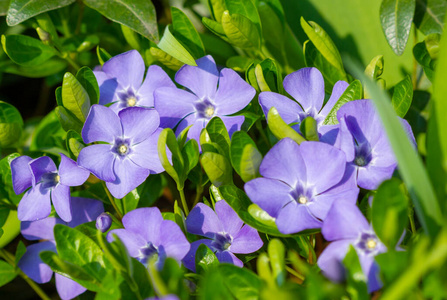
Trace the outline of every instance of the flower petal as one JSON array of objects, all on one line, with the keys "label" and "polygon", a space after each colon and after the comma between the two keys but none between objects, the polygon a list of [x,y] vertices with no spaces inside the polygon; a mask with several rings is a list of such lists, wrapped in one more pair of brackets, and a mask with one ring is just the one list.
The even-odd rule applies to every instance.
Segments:
[{"label": "flower petal", "polygon": [[69,187],[62,184],[58,184],[52,191],[51,194],[52,202],[56,211],[60,218],[66,222],[70,222],[72,220],[70,192],[70,188]]},{"label": "flower petal", "polygon": [[259,94],[259,102],[266,118],[267,118],[269,110],[273,107],[275,107],[283,120],[288,124],[299,122],[300,118],[299,113],[304,111],[296,101],[292,100],[285,96],[272,92],[263,92]]},{"label": "flower petal", "polygon": [[175,76],[175,81],[181,85],[186,87],[201,99],[208,98],[214,98],[216,91],[219,78],[219,73],[216,65],[213,58],[209,55],[196,60],[197,66],[191,66],[186,64],[182,67],[177,72]]},{"label": "flower petal", "polygon": [[33,175],[29,166],[29,162],[31,162],[32,158],[28,156],[19,156],[11,161],[10,167],[11,169],[12,181],[14,192],[18,195],[25,191],[29,187],[32,185]]},{"label": "flower petal", "polygon": [[117,98],[116,91],[120,89],[120,87],[116,79],[117,78],[110,78],[107,74],[102,71],[93,71],[98,83],[100,94],[99,104],[101,105],[105,105],[118,100]]},{"label": "flower petal", "polygon": [[142,142],[138,144],[132,146],[132,152],[128,154],[128,157],[137,165],[141,167],[149,169],[151,174],[157,174],[165,171],[160,161],[158,153],[158,141],[162,128],[157,128],[154,133]]},{"label": "flower petal", "polygon": [[65,154],[60,153],[61,157],[61,162],[59,168],[60,181],[63,185],[70,186],[77,186],[81,185],[89,178],[90,172],[86,169],[79,167],[76,162],[64,155]]},{"label": "flower petal", "polygon": [[154,94],[154,98],[155,108],[160,116],[160,127],[165,128],[173,128],[186,116],[196,111],[194,103],[198,100],[197,96],[187,91],[176,88],[166,87],[155,89]]},{"label": "flower petal", "polygon": [[85,292],[87,289],[76,282],[70,279],[59,274],[55,274],[56,288],[59,295],[62,300],[69,300],[74,298]]},{"label": "flower petal", "polygon": [[243,222],[237,214],[225,200],[221,200],[216,202],[215,206],[215,210],[216,214],[222,225],[225,232],[230,234],[231,236],[235,236],[240,230],[243,224]]},{"label": "flower petal", "polygon": [[137,257],[141,255],[140,249],[147,245],[147,241],[140,235],[129,230],[125,229],[115,229],[110,231],[107,235],[107,240],[110,244],[110,242],[114,241],[114,235],[118,236],[118,238],[122,241],[129,253],[130,257]]},{"label": "flower petal", "polygon": [[34,221],[40,219],[46,218],[51,212],[50,189],[43,189],[41,184],[37,184],[37,185],[26,192],[20,202],[18,206],[18,219],[21,221]]},{"label": "flower petal", "polygon": [[94,175],[100,179],[109,182],[114,181],[116,177],[113,171],[113,167],[116,156],[112,153],[111,149],[111,145],[105,144],[96,144],[94,145],[88,146],[82,149],[78,157],[78,165],[85,168],[90,171]]},{"label": "flower petal", "polygon": [[258,250],[263,246],[263,242],[259,235],[258,231],[248,225],[244,225],[240,231],[233,237],[233,241],[231,245],[229,250],[234,253],[245,254],[252,253]]},{"label": "flower petal", "polygon": [[192,243],[189,251],[183,259],[182,262],[183,263],[185,267],[194,272],[196,272],[195,263],[195,257],[198,247],[202,244],[204,244],[213,251],[211,246],[212,240],[208,239],[202,239],[195,241]]},{"label": "flower petal", "polygon": [[340,149],[345,153],[347,162],[351,162],[354,160],[355,156],[355,152],[354,139],[352,135],[347,127],[346,122],[344,117],[343,117],[339,119],[339,121],[340,129],[336,140],[334,144],[334,146]]},{"label": "flower petal", "polygon": [[42,176],[45,174],[50,173],[57,172],[57,168],[53,161],[50,157],[46,156],[44,156],[33,160],[29,162],[29,167],[30,169],[33,174],[32,183],[34,187],[37,184],[42,181]]},{"label": "flower petal", "polygon": [[116,78],[119,83],[123,88],[127,89],[131,87],[136,90],[140,87],[143,80],[145,69],[144,61],[139,52],[135,50],[132,50],[113,57],[103,64],[102,71],[104,72],[111,78]]},{"label": "flower petal", "polygon": [[148,69],[145,79],[138,91],[137,94],[139,98],[138,105],[146,107],[154,107],[154,97],[153,92],[154,94],[155,89],[162,87],[170,87],[174,88],[176,87],[170,78],[162,68],[156,65],[151,65]]},{"label": "flower petal", "polygon": [[152,109],[148,109],[139,107],[129,107],[119,112],[119,116],[121,120],[123,130],[123,134],[124,138],[130,138],[132,144],[136,144],[141,142],[148,138],[159,126],[160,122],[160,118],[156,110]]},{"label": "flower petal", "polygon": [[245,117],[243,116],[220,116],[220,117],[224,124],[228,132],[230,137],[232,137],[233,133],[237,131],[240,131],[243,123],[244,123],[245,119]]},{"label": "flower petal", "polygon": [[202,203],[198,203],[191,211],[187,218],[185,222],[188,232],[194,234],[208,237],[213,238],[215,233],[224,231],[222,224],[218,218],[216,214],[211,208],[206,205]]},{"label": "flower petal", "polygon": [[243,262],[239,259],[232,253],[229,251],[217,251],[215,254],[220,263],[229,263],[235,265],[239,267],[243,267]]},{"label": "flower petal", "polygon": [[116,176],[115,181],[106,183],[109,190],[114,197],[121,199],[131,191],[140,185],[149,175],[149,170],[141,167],[137,165],[128,158],[121,159],[117,158],[115,160],[113,169]]},{"label": "flower petal", "polygon": [[90,110],[82,130],[82,137],[85,143],[90,143],[100,141],[107,142],[113,144],[116,137],[122,137],[122,130],[120,120],[118,116],[109,108],[104,106],[98,105],[93,105]]},{"label": "flower petal", "polygon": [[160,233],[161,223],[163,222],[163,218],[158,208],[154,207],[149,208],[145,207],[146,208],[139,208],[129,212],[124,216],[122,220],[124,226],[127,230],[139,235],[147,242],[151,242],[155,245],[160,245]]},{"label": "flower petal", "polygon": [[18,263],[18,267],[29,277],[36,282],[40,284],[48,282],[51,279],[53,272],[49,266],[44,263],[40,258],[39,253],[43,251],[51,251],[56,252],[56,247],[54,242],[49,241],[45,241],[39,243],[33,244],[27,247],[25,254],[21,258]]},{"label": "flower petal", "polygon": [[334,85],[331,96],[320,112],[319,114],[322,118],[322,120],[324,120],[330,112],[341,96],[349,85],[347,82],[343,81],[337,81]]},{"label": "flower petal", "polygon": [[35,221],[27,221],[21,222],[21,235],[28,240],[41,240],[39,239],[48,240],[54,240],[53,228],[57,224],[62,224],[63,222],[59,218],[51,217]]},{"label": "flower petal", "polygon": [[276,224],[280,232],[286,234],[290,234],[299,232],[308,229],[321,228],[322,222],[318,221],[311,213],[306,205],[300,204],[299,205],[296,201],[292,201],[281,209],[276,220]]},{"label": "flower petal", "polygon": [[98,200],[78,197],[71,197],[71,201],[72,221],[68,223],[68,226],[75,227],[81,224],[93,221],[102,213],[104,212],[104,207],[102,202]]},{"label": "flower petal", "polygon": [[398,163],[392,165],[387,167],[378,167],[374,166],[358,167],[358,173],[357,184],[362,188],[369,190],[373,190],[377,189],[382,182],[386,180],[391,178],[394,171]]},{"label": "flower petal", "polygon": [[323,274],[331,280],[336,282],[340,282],[344,280],[345,274],[345,269],[342,262],[346,255],[348,251],[349,245],[354,241],[350,240],[342,240],[333,242],[326,247],[323,251],[318,259],[317,263],[321,270]]},{"label": "flower petal", "polygon": [[175,223],[169,220],[162,220],[160,228],[160,239],[159,241],[161,248],[162,246],[167,256],[174,258],[179,262],[186,256],[190,249],[190,244],[187,240],[185,236],[179,226]]}]

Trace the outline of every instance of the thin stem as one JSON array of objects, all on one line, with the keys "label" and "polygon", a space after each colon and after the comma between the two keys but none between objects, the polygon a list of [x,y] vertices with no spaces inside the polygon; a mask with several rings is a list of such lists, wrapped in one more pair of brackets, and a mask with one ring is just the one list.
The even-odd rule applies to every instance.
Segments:
[{"label": "thin stem", "polygon": [[80,69],[80,67],[75,61],[70,58],[68,54],[64,57],[63,57],[76,71]]},{"label": "thin stem", "polygon": [[304,281],[305,278],[304,275],[303,275],[299,273],[295,270],[294,269],[287,266],[286,265],[286,270],[293,275],[302,281]]},{"label": "thin stem", "polygon": [[410,223],[410,227],[412,232],[413,237],[416,233],[416,228],[414,218],[414,210],[411,206],[411,208],[409,208],[408,215]]},{"label": "thin stem", "polygon": [[78,1],[79,7],[79,12],[76,27],[75,31],[75,35],[79,35],[80,33],[84,11],[84,5],[82,1]]},{"label": "thin stem", "polygon": [[188,216],[189,212],[189,211],[186,201],[183,189],[179,189],[179,192],[181,200],[182,205],[185,212],[185,216]]},{"label": "thin stem", "polygon": [[118,208],[114,200],[114,199],[107,188],[104,182],[102,180],[101,182],[107,195],[109,200],[114,208],[118,215],[120,220],[124,217],[123,216],[121,212]]}]

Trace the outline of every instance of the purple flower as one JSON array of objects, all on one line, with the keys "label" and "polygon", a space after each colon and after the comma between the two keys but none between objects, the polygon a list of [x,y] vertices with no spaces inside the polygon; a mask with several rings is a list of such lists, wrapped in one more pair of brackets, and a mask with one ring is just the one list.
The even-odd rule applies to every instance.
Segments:
[{"label": "purple flower", "polygon": [[[26,275],[39,284],[50,282],[53,272],[50,267],[44,263],[39,257],[39,253],[43,251],[50,251],[57,252],[53,233],[53,229],[56,224],[63,224],[73,228],[79,225],[93,220],[104,211],[102,202],[91,199],[73,197],[71,203],[72,221],[68,223],[59,218],[53,217],[49,217],[45,219],[29,222],[26,221],[21,223],[21,232],[24,237],[29,240],[44,240],[28,246],[25,253],[18,262],[18,266]],[[63,299],[72,299],[85,291],[86,289],[74,281],[56,273],[56,287],[60,297]]]},{"label": "purple flower", "polygon": [[28,187],[32,186],[24,195],[19,204],[18,209],[18,218],[22,221],[33,221],[47,217],[51,211],[51,201],[60,218],[68,222],[72,220],[72,212],[70,208],[70,186],[78,186],[83,184],[89,176],[89,172],[78,166],[75,162],[61,153],[61,162],[58,169],[50,157],[45,156],[35,159],[25,156],[18,157],[11,162],[11,168],[13,187],[16,194],[23,193]]},{"label": "purple flower", "polygon": [[304,142],[300,145],[288,138],[280,141],[268,152],[261,163],[259,171],[263,178],[257,178],[245,183],[245,190],[250,199],[275,219],[279,231],[285,234],[295,233],[307,229],[320,228],[333,202],[338,201],[355,203],[359,192],[353,177],[353,168],[347,167],[344,153],[331,145],[319,142]]},{"label": "purple flower", "polygon": [[299,125],[306,117],[311,116],[317,121],[317,127],[321,141],[331,144],[333,144],[337,135],[338,130],[338,125],[322,125],[325,119],[349,84],[343,81],[338,81],[333,88],[332,94],[325,106],[323,106],[325,95],[323,76],[317,68],[303,68],[284,77],[283,85],[286,92],[294,98],[296,102],[285,96],[272,92],[262,92],[259,96],[259,102],[266,117],[271,107],[275,107],[284,121],[288,124],[296,124],[292,126],[299,133]]},{"label": "purple flower", "polygon": [[95,70],[94,73],[98,82],[100,90],[100,97],[99,104],[104,105],[110,103],[114,103],[110,106],[113,111],[117,112],[127,107],[137,106],[150,108],[154,106],[154,102],[153,93],[156,88],[165,86],[168,87],[175,87],[175,85],[169,77],[159,66],[153,65],[149,67],[143,83],[145,68],[144,60],[137,50],[132,50],[113,57],[105,63],[100,70]]},{"label": "purple flower", "polygon": [[159,116],[155,110],[136,107],[131,107],[120,111],[117,116],[110,108],[99,105],[93,105],[82,130],[82,136],[85,143],[100,142],[107,142],[100,144],[95,144],[82,149],[78,158],[78,164],[89,170],[98,178],[105,181],[108,188],[113,196],[117,198],[122,198],[128,193],[137,187],[152,173],[159,173],[164,170],[159,160],[157,147],[158,139],[161,129],[159,129]]},{"label": "purple flower", "polygon": [[[372,190],[377,189],[381,182],[391,177],[397,165],[395,157],[390,145],[380,118],[370,100],[358,100],[349,102],[342,106],[337,113],[337,118],[340,123],[340,129],[335,146],[339,148],[345,152],[348,164],[354,168],[357,180],[357,184],[362,188]],[[413,134],[410,126],[406,120],[401,119],[401,122],[405,129],[409,138],[414,142]]]},{"label": "purple flower", "polygon": [[105,232],[110,229],[110,228],[112,224],[112,220],[111,216],[107,213],[102,213],[97,217],[95,226],[96,226],[97,229],[104,233]]},{"label": "purple flower", "polygon": [[225,68],[219,72],[215,63],[211,56],[206,56],[196,60],[197,66],[184,65],[176,74],[175,81],[189,90],[184,90],[171,87],[163,87],[159,88],[154,92],[155,104],[155,108],[159,112],[161,120],[161,127],[168,127],[173,128],[178,124],[176,132],[177,135],[188,126],[192,125],[188,133],[188,138],[199,141],[200,133],[212,117],[217,116],[221,118],[230,134],[240,129],[244,121],[244,116],[229,116],[239,111],[249,104],[255,95],[255,90],[247,83],[233,70]]},{"label": "purple flower", "polygon": [[152,255],[157,254],[158,258],[157,266],[161,268],[166,258],[171,257],[175,259],[179,262],[183,259],[190,249],[190,244],[177,224],[169,220],[164,220],[158,208],[152,207],[150,208],[139,208],[129,212],[123,217],[122,221],[125,229],[115,229],[109,232],[107,236],[108,241],[112,242],[114,239],[113,235],[117,235],[119,239],[123,242],[127,249],[130,256],[135,258],[146,265],[148,260]]},{"label": "purple flower", "polygon": [[214,252],[219,262],[230,263],[240,267],[243,267],[243,262],[232,253],[242,254],[246,254],[254,252],[260,249],[263,244],[258,232],[252,227],[243,224],[243,222],[232,208],[223,200],[215,203],[215,212],[209,207],[199,202],[191,211],[186,220],[187,232],[206,237],[206,239],[201,239],[196,241],[191,244],[191,248],[183,261],[184,265],[189,269],[195,272],[195,255],[200,244],[204,244]]},{"label": "purple flower", "polygon": [[379,268],[374,259],[375,255],[386,252],[386,248],[380,241],[369,224],[356,205],[340,202],[336,202],[330,209],[322,227],[322,233],[325,239],[332,242],[322,253],[317,262],[324,275],[333,281],[342,281],[345,276],[345,270],[342,262],[348,252],[350,244],[354,247],[358,255],[362,270],[368,280],[368,288],[371,293],[380,288],[382,284],[379,278]]}]

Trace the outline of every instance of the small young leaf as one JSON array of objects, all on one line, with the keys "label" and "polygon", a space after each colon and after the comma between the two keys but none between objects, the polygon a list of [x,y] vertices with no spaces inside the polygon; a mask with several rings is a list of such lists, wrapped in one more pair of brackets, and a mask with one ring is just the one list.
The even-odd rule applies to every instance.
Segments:
[{"label": "small young leaf", "polygon": [[338,124],[337,113],[337,112],[341,106],[342,106],[346,103],[355,100],[362,99],[362,86],[359,80],[354,80],[346,89],[339,99],[333,107],[325,119],[323,124],[326,125],[331,125]]},{"label": "small young leaf", "polygon": [[413,96],[413,85],[411,79],[408,74],[404,79],[394,86],[392,90],[392,104],[398,116],[403,118],[405,116],[411,105],[412,100]]},{"label": "small young leaf", "polygon": [[218,187],[225,184],[230,184],[233,182],[232,177],[233,179],[232,169],[231,165],[228,159],[224,156],[220,154],[212,152],[205,152],[201,158],[201,162],[202,166],[210,180],[214,185]]},{"label": "small young leaf", "polygon": [[49,46],[42,43],[41,41],[31,37],[23,35],[2,35],[1,40],[3,48],[12,61],[18,64],[29,67],[33,67],[38,66],[57,54],[57,51],[53,48]]},{"label": "small young leaf", "polygon": [[279,239],[272,239],[268,245],[268,253],[272,270],[272,274],[275,279],[277,286],[281,287],[285,283],[287,274],[285,263],[285,248]]},{"label": "small young leaf", "polygon": [[239,14],[234,14],[230,15],[229,11],[225,11],[222,16],[222,23],[223,29],[231,44],[237,47],[244,49],[259,49],[261,45],[261,39],[260,34],[255,24],[251,20],[244,16]]},{"label": "small young leaf", "polygon": [[183,62],[181,63],[187,64],[193,66],[197,66],[197,65],[193,57],[183,46],[176,38],[171,32],[170,26],[166,26],[163,36],[157,46],[162,50],[177,60]]},{"label": "small young leaf", "polygon": [[281,139],[286,137],[290,138],[299,144],[305,140],[304,138],[288,125],[283,121],[281,117],[276,108],[272,107],[268,113],[267,120],[268,126],[271,131],[276,138]]},{"label": "small young leaf", "polygon": [[198,248],[195,255],[195,259],[196,273],[201,274],[208,271],[213,268],[219,265],[219,261],[217,259],[215,255],[205,244],[201,244]]},{"label": "small young leaf", "polygon": [[246,132],[242,131],[234,132],[231,142],[230,153],[232,166],[245,182],[251,180],[260,176],[259,171],[259,167],[262,160],[262,155],[257,148],[256,144],[254,142]]},{"label": "small young leaf", "polygon": [[151,47],[149,51],[154,58],[162,63],[167,67],[172,70],[176,71],[180,69],[180,67],[184,65],[185,64],[168,54],[164,51],[160,49],[153,47]]},{"label": "small young leaf", "polygon": [[97,46],[96,51],[98,59],[101,65],[104,65],[105,62],[109,60],[112,56],[104,49]]},{"label": "small young leaf", "polygon": [[309,141],[319,141],[319,138],[317,128],[317,123],[315,119],[309,116],[310,117],[306,117],[301,123],[300,126],[300,130],[302,133],[305,139]]},{"label": "small young leaf", "polygon": [[8,283],[14,279],[17,275],[17,274],[14,267],[6,262],[2,260],[0,260],[0,287]]},{"label": "small young leaf", "polygon": [[59,119],[60,124],[65,131],[68,131],[72,130],[78,133],[81,133],[83,125],[83,124],[72,112],[68,111],[65,107],[61,106],[57,106],[55,109],[55,114],[56,114],[58,119]]},{"label": "small young leaf", "polygon": [[88,93],[90,101],[90,105],[98,104],[99,102],[99,90],[98,83],[94,74],[92,70],[85,66],[78,70],[78,71],[76,75],[76,78],[86,91]]},{"label": "small young leaf", "polygon": [[90,107],[90,98],[88,94],[84,88],[74,75],[69,72],[65,73],[62,85],[62,101],[63,107],[69,111],[79,120],[83,123],[87,117]]}]

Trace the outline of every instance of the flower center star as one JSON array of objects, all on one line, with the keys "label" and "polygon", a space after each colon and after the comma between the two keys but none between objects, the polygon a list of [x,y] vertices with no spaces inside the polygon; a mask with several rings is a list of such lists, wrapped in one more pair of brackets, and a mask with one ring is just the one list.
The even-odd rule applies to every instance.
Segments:
[{"label": "flower center star", "polygon": [[379,250],[378,247],[379,244],[376,236],[374,233],[364,232],[362,232],[356,244],[356,248],[360,250],[364,253],[367,254],[371,254],[375,253]]},{"label": "flower center star", "polygon": [[118,151],[120,155],[125,155],[128,151],[128,147],[125,145],[123,144],[119,146]]},{"label": "flower center star", "polygon": [[204,113],[206,117],[210,118],[214,116],[215,108],[214,106],[210,105],[205,109]]},{"label": "flower center star", "polygon": [[158,249],[150,242],[148,242],[144,247],[140,248],[139,252],[140,252],[137,258],[138,260],[144,264],[147,264],[147,261],[152,255],[157,254],[158,254]]},{"label": "flower center star", "polygon": [[229,249],[231,245],[232,241],[232,237],[227,233],[216,233],[213,241],[211,244],[216,250],[220,251],[224,251]]},{"label": "flower center star", "polygon": [[368,249],[372,250],[376,248],[377,244],[377,242],[373,239],[371,238],[367,240],[366,245]]},{"label": "flower center star", "polygon": [[126,100],[128,108],[129,107],[134,107],[136,105],[137,101],[136,97],[134,96],[129,96]]},{"label": "flower center star", "polygon": [[298,199],[298,202],[301,204],[306,204],[308,201],[307,197],[306,197],[302,195],[302,197],[301,195]]},{"label": "flower center star", "polygon": [[365,166],[367,164],[365,158],[363,156],[359,156],[355,158],[354,163],[358,166]]}]

